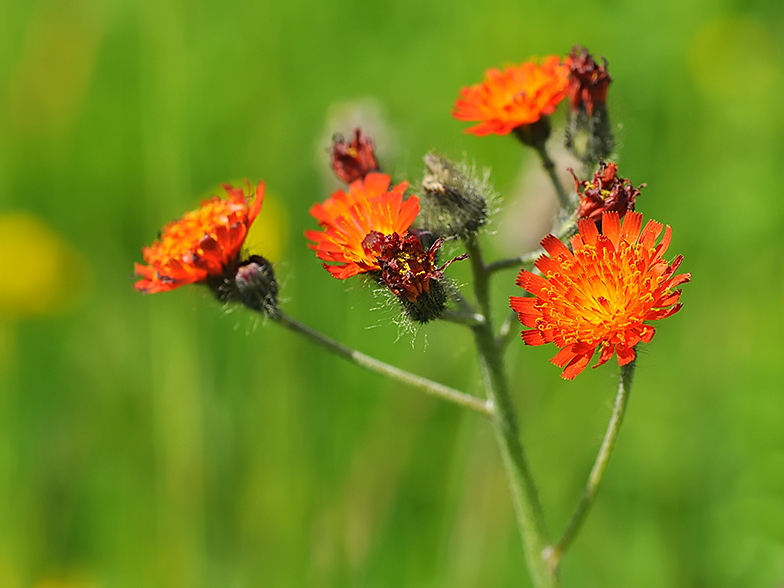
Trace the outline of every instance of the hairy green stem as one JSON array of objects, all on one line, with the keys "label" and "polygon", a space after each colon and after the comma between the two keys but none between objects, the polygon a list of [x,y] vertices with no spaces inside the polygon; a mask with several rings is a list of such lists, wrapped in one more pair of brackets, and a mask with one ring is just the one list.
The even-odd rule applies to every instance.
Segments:
[{"label": "hairy green stem", "polygon": [[512,268],[518,268],[520,266],[534,263],[541,255],[545,253],[543,249],[540,249],[527,253],[517,257],[500,260],[492,263],[487,266],[487,270],[490,274],[500,270]]},{"label": "hairy green stem", "polygon": [[567,193],[559,179],[555,168],[555,164],[549,155],[543,142],[534,146],[535,149],[540,156],[543,165],[555,189],[562,209],[568,209],[571,203]]},{"label": "hairy green stem", "polygon": [[439,318],[445,321],[468,326],[473,327],[484,323],[484,319],[483,315],[476,313],[468,313],[446,309]]},{"label": "hairy green stem", "polygon": [[485,318],[484,324],[473,327],[486,392],[495,409],[495,416],[491,419],[507,475],[529,572],[535,588],[554,588],[559,585],[556,570],[548,566],[543,556],[548,542],[548,537],[541,505],[521,440],[517,415],[510,395],[500,348],[493,333],[488,286],[489,273],[483,262],[481,251],[476,236],[466,239],[466,247],[470,255],[474,277],[475,291],[479,309]]},{"label": "hairy green stem", "polygon": [[558,543],[547,551],[547,559],[551,569],[556,570],[562,557],[577,535],[590,509],[616,443],[625,412],[633,378],[636,359],[621,367],[618,390],[611,418],[601,446],[590,474],[583,494],[569,525]]},{"label": "hairy green stem", "polygon": [[520,326],[517,312],[511,311],[506,317],[500,327],[496,340],[497,348],[498,346],[500,352],[503,352],[506,347],[515,336],[519,334],[520,330],[516,327]]},{"label": "hairy green stem", "polygon": [[484,400],[400,369],[357,351],[347,347],[290,317],[278,309],[270,318],[335,354],[356,364],[368,370],[405,384],[429,394],[470,409],[492,419],[494,415],[494,408],[491,400]]},{"label": "hairy green stem", "polygon": [[[499,260],[489,264],[486,267],[487,272],[491,274],[501,270],[512,268],[519,268],[520,266],[534,263],[540,256],[546,253],[544,249],[540,248],[517,257]],[[570,214],[567,218],[555,223],[555,225],[551,231],[559,240],[563,241],[572,235],[576,232],[576,219],[574,214]]]}]

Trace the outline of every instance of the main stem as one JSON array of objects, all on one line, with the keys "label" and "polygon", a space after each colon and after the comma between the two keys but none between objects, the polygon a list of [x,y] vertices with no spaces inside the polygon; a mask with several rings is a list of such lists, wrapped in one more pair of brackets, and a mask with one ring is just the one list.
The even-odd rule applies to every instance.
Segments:
[{"label": "main stem", "polygon": [[488,398],[495,406],[495,415],[491,419],[507,475],[530,575],[536,588],[556,588],[558,584],[556,569],[549,567],[543,556],[549,541],[539,497],[525,456],[515,409],[509,391],[500,348],[494,336],[491,318],[488,285],[488,272],[482,258],[481,250],[475,236],[466,239],[466,247],[471,259],[477,301],[480,313],[484,315],[486,321],[473,327],[484,383]]},{"label": "main stem", "polygon": [[563,555],[570,546],[578,533],[587,515],[594,500],[617,440],[625,412],[632,382],[636,360],[631,362],[621,367],[618,390],[611,418],[604,438],[588,480],[582,497],[567,529],[556,546],[548,550],[547,557],[551,569],[556,570]]},{"label": "main stem", "polygon": [[492,402],[467,394],[385,363],[379,360],[347,347],[290,317],[278,309],[269,318],[302,335],[331,352],[364,368],[379,374],[453,403],[473,410],[491,418],[494,414]]}]

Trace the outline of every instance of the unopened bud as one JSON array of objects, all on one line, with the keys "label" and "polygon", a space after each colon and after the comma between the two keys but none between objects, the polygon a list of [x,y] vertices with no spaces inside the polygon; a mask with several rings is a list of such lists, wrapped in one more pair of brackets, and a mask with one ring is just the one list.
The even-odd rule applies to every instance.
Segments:
[{"label": "unopened bud", "polygon": [[262,313],[268,317],[273,318],[277,312],[277,305],[278,285],[270,262],[261,256],[252,255],[249,259],[241,263],[236,270],[234,281],[236,300],[251,309]]},{"label": "unopened bud", "polygon": [[464,165],[457,165],[445,158],[429,152],[424,158],[426,170],[422,183],[424,194],[420,201],[421,208],[419,217],[421,226],[444,238],[456,237],[465,238],[477,232],[488,221],[488,202],[494,194],[485,177],[480,180],[475,177],[475,172]]}]

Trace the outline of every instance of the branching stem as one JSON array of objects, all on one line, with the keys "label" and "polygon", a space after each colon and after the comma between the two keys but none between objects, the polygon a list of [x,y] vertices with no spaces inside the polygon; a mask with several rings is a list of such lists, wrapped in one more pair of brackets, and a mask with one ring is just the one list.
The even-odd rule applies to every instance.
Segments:
[{"label": "branching stem", "polygon": [[488,289],[489,273],[483,262],[482,254],[476,236],[466,239],[466,247],[471,259],[477,304],[485,319],[485,323],[473,327],[485,388],[489,399],[496,409],[492,422],[507,475],[530,575],[536,588],[556,588],[558,584],[557,571],[548,566],[544,558],[544,551],[549,541],[539,498],[521,440],[517,415],[509,391],[501,351],[493,332]]},{"label": "branching stem", "polygon": [[331,352],[368,370],[405,384],[429,394],[470,409],[492,419],[495,413],[492,401],[484,400],[411,373],[349,348],[292,318],[279,310],[271,318],[282,325],[295,332],[302,335]]}]

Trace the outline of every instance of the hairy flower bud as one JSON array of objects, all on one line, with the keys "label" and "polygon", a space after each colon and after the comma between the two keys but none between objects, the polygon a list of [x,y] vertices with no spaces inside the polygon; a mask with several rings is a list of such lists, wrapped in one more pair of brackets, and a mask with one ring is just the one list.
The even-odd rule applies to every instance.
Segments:
[{"label": "hairy flower bud", "polygon": [[234,279],[238,300],[248,308],[262,313],[268,317],[273,317],[277,311],[277,304],[278,286],[271,263],[266,259],[258,255],[253,255],[237,267]]},{"label": "hairy flower bud", "polygon": [[371,137],[365,133],[359,128],[355,128],[353,132],[353,139],[350,143],[346,143],[342,135],[336,135],[333,139],[333,143],[330,149],[331,166],[338,178],[348,184],[356,180],[364,178],[370,172],[378,171],[379,167],[374,152],[374,146]]},{"label": "hairy flower bud", "polygon": [[424,323],[439,317],[446,307],[447,293],[442,282],[445,269],[454,262],[467,258],[467,254],[456,257],[438,268],[435,259],[438,250],[443,243],[443,239],[437,239],[426,252],[418,237],[412,234],[401,236],[394,231],[390,236],[372,230],[363,241],[363,246],[367,252],[375,255],[381,268],[381,278],[388,288],[398,297],[407,316],[415,322]]},{"label": "hairy flower bud", "polygon": [[426,170],[422,183],[424,194],[420,201],[421,209],[419,219],[422,226],[438,235],[446,238],[455,237],[465,238],[477,232],[488,221],[488,201],[492,196],[492,191],[487,183],[487,179],[478,180],[472,170],[467,170],[465,165],[457,165],[445,158],[429,152],[424,158]]},{"label": "hairy flower bud", "polygon": [[277,312],[277,306],[278,286],[271,263],[263,257],[258,255],[252,255],[247,259],[239,262],[232,268],[227,268],[224,275],[212,279],[207,283],[217,299],[224,303],[240,303],[252,310],[263,313],[267,317],[273,318]]}]

